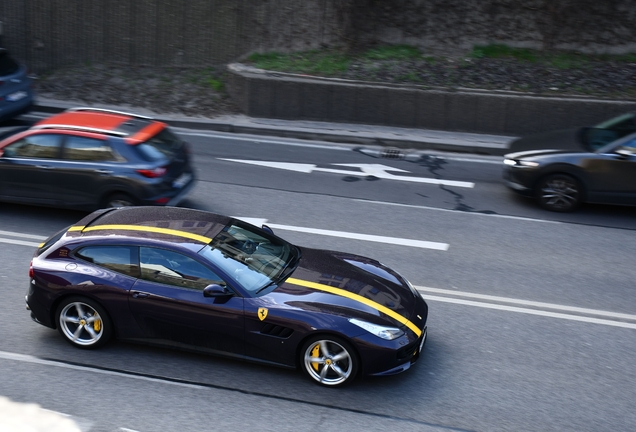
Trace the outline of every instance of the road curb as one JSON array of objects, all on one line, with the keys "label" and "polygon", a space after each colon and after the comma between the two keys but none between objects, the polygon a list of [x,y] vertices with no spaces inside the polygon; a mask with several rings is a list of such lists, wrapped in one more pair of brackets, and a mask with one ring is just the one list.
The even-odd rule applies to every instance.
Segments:
[{"label": "road curb", "polygon": [[396,128],[364,125],[265,119],[260,118],[256,119],[244,116],[213,118],[188,117],[177,115],[158,114],[144,108],[125,106],[127,107],[45,99],[40,98],[35,104],[33,111],[45,114],[55,114],[70,108],[85,105],[152,116],[156,119],[167,123],[174,127],[227,133],[265,136],[316,141],[327,143],[339,143],[390,148],[469,153],[500,156],[506,153],[508,142],[514,137],[506,137],[490,135],[403,128]]}]

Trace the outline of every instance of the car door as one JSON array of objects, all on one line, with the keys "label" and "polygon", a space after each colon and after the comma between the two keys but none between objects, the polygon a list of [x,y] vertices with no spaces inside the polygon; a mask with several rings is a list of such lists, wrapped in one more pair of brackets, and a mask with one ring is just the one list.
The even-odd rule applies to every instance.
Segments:
[{"label": "car door", "polygon": [[[587,170],[589,179],[589,197],[590,201],[599,201],[620,204],[636,204],[636,138],[621,143],[605,151],[597,157],[588,162]],[[617,151],[621,151],[620,155]]]},{"label": "car door", "polygon": [[51,188],[55,193],[67,206],[89,206],[98,204],[101,191],[105,189],[109,183],[113,183],[113,177],[118,170],[121,159],[110,146],[107,138],[100,138],[72,135],[67,135],[63,141],[61,159],[58,166],[51,174]]},{"label": "car door", "polygon": [[208,351],[229,353],[244,356],[244,299],[238,295],[218,297],[204,297],[202,289],[211,284],[226,284],[221,278],[208,267],[191,257],[175,251],[153,247],[142,247],[140,249],[140,278],[131,289],[129,296],[129,308],[148,338],[179,346],[184,345],[201,348]]},{"label": "car door", "polygon": [[61,138],[60,134],[40,133],[26,136],[4,147],[0,162],[0,194],[4,199],[20,202],[39,204],[54,204],[59,200],[51,188],[51,176],[59,162]]}]

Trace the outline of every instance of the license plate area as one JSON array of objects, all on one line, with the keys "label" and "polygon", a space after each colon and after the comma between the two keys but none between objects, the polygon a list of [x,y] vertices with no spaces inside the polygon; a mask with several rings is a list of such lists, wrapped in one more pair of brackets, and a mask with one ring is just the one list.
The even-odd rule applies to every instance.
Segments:
[{"label": "license plate area", "polygon": [[182,188],[191,181],[192,177],[193,176],[189,173],[185,173],[181,175],[178,178],[173,181],[172,186],[175,188]]},{"label": "license plate area", "polygon": [[24,98],[28,96],[27,92],[23,91],[17,91],[6,96],[6,100],[10,102],[15,102]]}]

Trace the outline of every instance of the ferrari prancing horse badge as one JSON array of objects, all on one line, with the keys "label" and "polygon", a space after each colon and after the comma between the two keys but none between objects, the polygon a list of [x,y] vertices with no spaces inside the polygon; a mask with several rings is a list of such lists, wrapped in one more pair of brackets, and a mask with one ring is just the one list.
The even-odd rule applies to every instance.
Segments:
[{"label": "ferrari prancing horse badge", "polygon": [[259,308],[257,313],[259,318],[261,321],[265,319],[268,313],[268,309],[266,308]]}]

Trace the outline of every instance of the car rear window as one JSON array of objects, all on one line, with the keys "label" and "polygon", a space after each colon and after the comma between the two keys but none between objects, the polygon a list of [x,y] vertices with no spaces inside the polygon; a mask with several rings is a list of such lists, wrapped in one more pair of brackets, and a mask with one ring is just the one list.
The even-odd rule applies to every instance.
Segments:
[{"label": "car rear window", "polygon": [[148,140],[134,146],[135,149],[142,158],[147,161],[154,161],[166,159],[171,159],[183,149],[184,142],[180,139],[168,129],[163,129],[162,131]]},{"label": "car rear window", "polygon": [[44,242],[40,245],[36,253],[36,256],[38,256],[45,252],[47,250],[61,238],[67,232],[70,227],[70,226],[67,227],[59,231],[50,237]]},{"label": "car rear window", "polygon": [[20,69],[18,63],[13,60],[6,51],[0,51],[0,76],[4,76],[14,74]]}]

